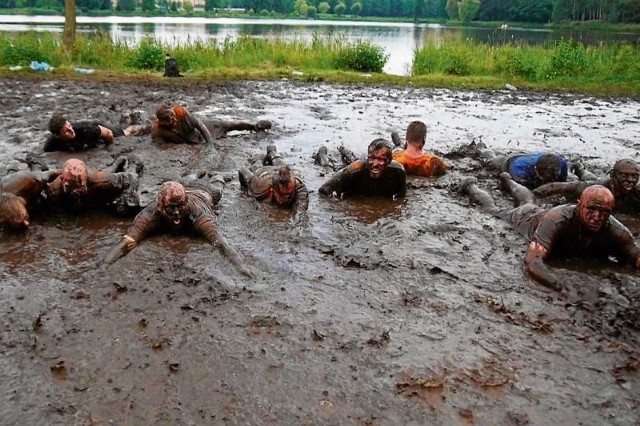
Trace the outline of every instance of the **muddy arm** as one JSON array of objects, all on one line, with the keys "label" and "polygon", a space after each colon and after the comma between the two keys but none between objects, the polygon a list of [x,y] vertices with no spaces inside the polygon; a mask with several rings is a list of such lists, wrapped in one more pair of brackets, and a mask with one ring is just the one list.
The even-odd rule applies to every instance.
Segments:
[{"label": "muddy arm", "polygon": [[533,278],[541,284],[556,291],[563,291],[564,287],[560,276],[552,271],[544,261],[548,257],[549,251],[542,245],[534,241],[530,245],[524,259],[525,269]]},{"label": "muddy arm", "polygon": [[561,195],[573,197],[579,197],[581,193],[585,186],[583,182],[553,182],[551,183],[545,184],[533,190],[534,195],[540,198],[544,198],[552,196]]},{"label": "muddy arm", "polygon": [[209,131],[202,121],[198,119],[196,119],[196,127],[199,131],[207,143],[213,143],[213,139]]},{"label": "muddy arm", "polygon": [[296,216],[299,216],[308,210],[309,196],[308,191],[304,183],[298,180],[298,184],[296,190],[295,200],[293,204],[293,208]]},{"label": "muddy arm", "polygon": [[100,130],[100,138],[105,142],[105,146],[113,143],[113,131],[108,128],[104,126],[100,125],[98,125],[98,126]]},{"label": "muddy arm", "polygon": [[238,251],[228,243],[224,237],[218,233],[212,217],[206,215],[201,217],[194,222],[195,229],[208,240],[210,244],[217,248],[223,256],[224,256],[244,275],[251,278],[255,276],[245,265],[242,257]]},{"label": "muddy arm", "polygon": [[344,186],[345,188],[346,172],[347,168],[346,168],[337,173],[321,186],[318,190],[319,194],[327,196],[331,196],[335,192],[339,197],[343,191]]},{"label": "muddy arm", "polygon": [[105,172],[109,173],[113,173],[122,172],[126,163],[126,157],[119,157],[108,167],[102,170]]},{"label": "muddy arm", "polygon": [[127,235],[125,235],[119,244],[112,248],[105,258],[103,262],[108,265],[113,264],[117,260],[126,255],[137,246],[137,241]]}]

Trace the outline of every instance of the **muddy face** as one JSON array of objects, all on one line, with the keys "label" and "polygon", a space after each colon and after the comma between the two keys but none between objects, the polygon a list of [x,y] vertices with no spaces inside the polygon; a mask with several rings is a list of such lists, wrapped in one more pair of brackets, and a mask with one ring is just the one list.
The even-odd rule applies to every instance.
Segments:
[{"label": "muddy face", "polygon": [[75,132],[71,124],[67,121],[64,126],[60,129],[59,136],[60,139],[66,140],[70,140],[74,138],[75,136]]},{"label": "muddy face", "polygon": [[160,213],[171,225],[177,229],[183,225],[184,221],[188,215],[188,208],[187,199],[184,187],[180,184],[176,182],[171,181],[164,183],[158,196],[158,208]]},{"label": "muddy face", "polygon": [[4,208],[7,213],[6,216],[6,222],[11,228],[16,229],[27,228],[30,224],[29,215],[25,205],[24,199],[20,197],[12,197],[6,204]]},{"label": "muddy face", "polygon": [[86,166],[82,161],[75,159],[69,159],[64,165],[60,177],[62,184],[63,192],[70,197],[77,199],[84,197],[88,189],[87,185],[88,177],[88,172]]},{"label": "muddy face", "polygon": [[380,177],[389,163],[391,159],[391,150],[384,148],[376,150],[370,151],[367,158],[367,162],[370,178],[376,179]]},{"label": "muddy face", "polygon": [[273,190],[273,195],[275,200],[278,205],[287,205],[291,203],[295,194],[296,186],[295,180],[284,185],[274,185]]},{"label": "muddy face", "polygon": [[608,220],[612,212],[614,204],[614,200],[613,196],[609,190],[601,186],[592,186],[583,192],[577,208],[579,218],[582,225],[589,231],[597,233]]},{"label": "muddy face", "polygon": [[633,192],[635,188],[638,183],[640,176],[639,171],[637,167],[630,164],[621,165],[614,173],[613,176],[617,189],[623,194]]},{"label": "muddy face", "polygon": [[553,182],[557,180],[560,175],[560,168],[546,167],[548,168],[542,167],[535,167],[537,177],[540,183],[540,185]]}]

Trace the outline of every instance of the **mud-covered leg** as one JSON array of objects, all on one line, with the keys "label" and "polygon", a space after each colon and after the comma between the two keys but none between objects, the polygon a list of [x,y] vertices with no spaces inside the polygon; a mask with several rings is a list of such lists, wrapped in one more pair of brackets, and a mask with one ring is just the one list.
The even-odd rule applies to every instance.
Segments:
[{"label": "mud-covered leg", "polygon": [[348,165],[358,160],[358,158],[353,151],[350,150],[343,146],[339,146],[338,150],[341,156],[342,161],[344,165]]},{"label": "mud-covered leg", "polygon": [[516,207],[525,204],[535,204],[535,197],[533,193],[527,188],[520,184],[514,181],[511,177],[509,173],[504,172],[499,175],[501,183],[502,188],[504,189],[514,198]]},{"label": "mud-covered leg", "polygon": [[578,161],[572,164],[572,169],[573,173],[577,176],[579,180],[584,181],[595,181],[599,178],[593,173],[585,169],[583,163]]},{"label": "mud-covered leg", "polygon": [[480,205],[481,209],[486,212],[492,214],[496,214],[499,210],[491,196],[485,191],[478,188],[476,184],[478,180],[474,177],[469,177],[464,180],[460,186],[459,190],[460,192],[468,195],[471,203]]},{"label": "mud-covered leg", "polygon": [[263,162],[264,165],[270,165],[279,167],[287,165],[280,155],[277,151],[276,145],[269,145],[267,148],[267,154]]}]

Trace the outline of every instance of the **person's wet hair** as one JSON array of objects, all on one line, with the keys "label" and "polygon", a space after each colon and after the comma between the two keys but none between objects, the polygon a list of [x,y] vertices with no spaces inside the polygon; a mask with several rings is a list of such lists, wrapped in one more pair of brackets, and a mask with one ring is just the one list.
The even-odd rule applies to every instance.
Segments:
[{"label": "person's wet hair", "polygon": [[286,187],[295,181],[295,176],[291,169],[287,166],[282,166],[273,172],[272,179],[272,184],[275,189]]},{"label": "person's wet hair", "polygon": [[173,116],[173,112],[171,107],[170,106],[165,104],[159,107],[156,112],[156,116],[159,121],[163,124],[169,124]]},{"label": "person's wet hair", "polygon": [[392,157],[392,153],[393,147],[392,143],[385,139],[379,138],[371,142],[368,147],[368,154],[379,150],[386,149],[389,160],[390,161]]},{"label": "person's wet hair", "polygon": [[426,139],[427,128],[426,124],[420,121],[412,121],[408,126],[406,132],[406,137],[407,141],[413,145],[417,143],[420,148],[424,146]]},{"label": "person's wet hair", "polygon": [[556,155],[551,153],[546,153],[541,156],[538,160],[536,164],[536,169],[540,175],[551,175],[557,177],[561,174],[561,170],[562,166],[560,158]]},{"label": "person's wet hair", "polygon": [[640,169],[637,162],[631,159],[622,159],[617,161],[616,162],[612,169],[609,173],[610,175],[614,176],[618,173],[619,173],[621,168],[627,167],[631,167],[635,169],[636,171],[640,171]]},{"label": "person's wet hair", "polygon": [[10,193],[0,193],[0,224],[7,222],[11,223],[15,223],[18,219],[22,218],[25,207],[23,202],[20,197]]},{"label": "person's wet hair", "polygon": [[59,135],[62,128],[63,128],[67,121],[66,116],[65,118],[62,114],[56,113],[50,118],[48,125],[48,128],[51,133],[55,135]]},{"label": "person's wet hair", "polygon": [[157,200],[164,204],[164,201],[177,202],[183,201],[186,197],[185,189],[183,185],[177,182],[173,181],[168,181],[163,183],[157,196]]}]

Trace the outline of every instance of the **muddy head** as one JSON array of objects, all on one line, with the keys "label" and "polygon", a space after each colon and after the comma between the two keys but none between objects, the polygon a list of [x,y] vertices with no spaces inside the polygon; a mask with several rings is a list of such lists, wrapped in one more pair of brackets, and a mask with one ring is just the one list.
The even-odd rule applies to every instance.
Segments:
[{"label": "muddy head", "polygon": [[281,206],[287,206],[291,203],[295,195],[297,183],[295,174],[293,172],[288,166],[282,166],[274,171],[272,175],[272,180],[273,196],[276,203]]},{"label": "muddy head", "polygon": [[87,192],[88,171],[84,162],[78,159],[69,159],[64,164],[60,176],[63,193],[64,193],[74,198],[82,198]]},{"label": "muddy head", "polygon": [[172,129],[176,127],[177,123],[177,118],[175,113],[171,107],[167,105],[161,105],[156,112],[156,116],[158,120],[158,125],[165,129]]},{"label": "muddy head", "polygon": [[372,179],[378,179],[392,160],[392,151],[393,147],[391,143],[385,139],[376,139],[370,143],[368,148],[367,167],[369,171],[369,174]]},{"label": "muddy head", "polygon": [[63,140],[72,140],[75,136],[75,132],[72,126],[68,120],[62,115],[55,113],[51,118],[48,124],[48,128],[52,134]]},{"label": "muddy head", "polygon": [[15,229],[25,228],[29,226],[30,222],[25,199],[10,193],[0,193],[0,225],[5,223],[12,228]]},{"label": "muddy head", "polygon": [[168,181],[163,184],[157,197],[157,203],[160,214],[166,218],[175,228],[180,228],[183,224],[188,215],[188,207],[186,191],[183,185],[174,181]]},{"label": "muddy head", "polygon": [[427,127],[425,123],[421,121],[412,121],[408,126],[406,132],[406,139],[408,144],[420,150],[424,147],[426,141]]},{"label": "muddy head", "polygon": [[623,159],[616,162],[611,172],[610,172],[612,179],[615,192],[621,194],[627,194],[634,191],[638,183],[640,176],[640,170],[637,163],[633,160],[629,159]]},{"label": "muddy head", "polygon": [[610,190],[603,186],[599,185],[593,185],[584,190],[577,204],[577,212],[580,223],[585,230],[592,232],[598,232],[608,220],[613,210],[615,200],[613,195]]},{"label": "muddy head", "polygon": [[540,184],[544,184],[554,182],[559,178],[561,174],[561,170],[562,166],[559,157],[554,154],[548,153],[541,156],[538,160],[535,166],[536,177]]}]

